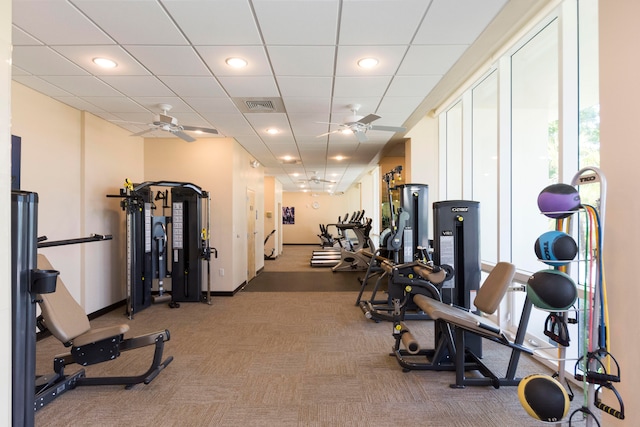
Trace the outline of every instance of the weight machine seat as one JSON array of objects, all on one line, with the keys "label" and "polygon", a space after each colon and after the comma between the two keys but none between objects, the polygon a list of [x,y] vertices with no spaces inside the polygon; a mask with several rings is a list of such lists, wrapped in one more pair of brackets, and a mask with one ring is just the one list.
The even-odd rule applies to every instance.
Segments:
[{"label": "weight machine seat", "polygon": [[[455,337],[456,359],[456,386],[461,387],[468,384],[473,385],[493,385],[496,389],[501,385],[518,385],[519,379],[514,378],[520,352],[533,354],[532,350],[525,347],[522,344],[529,316],[531,304],[527,301],[524,309],[516,338],[512,343],[497,324],[482,316],[468,311],[464,308],[453,306],[419,294],[413,296],[413,302],[438,323],[444,326],[453,326],[456,332]],[[512,355],[505,378],[498,378],[476,358],[464,344],[464,331],[478,335],[512,348]],[[499,262],[490,273],[477,293],[474,304],[479,311],[488,314],[494,314],[512,282],[516,270],[513,264],[506,262]],[[465,378],[464,374],[465,366],[465,355],[471,355],[478,369],[489,379]]]},{"label": "weight machine seat", "polygon": [[[56,281],[55,292],[38,295],[38,300],[42,313],[43,323],[52,334],[66,346],[71,348],[71,352],[55,356],[54,367],[58,378],[64,379],[64,366],[73,363],[77,363],[84,366],[115,359],[120,356],[120,352],[155,344],[155,352],[151,366],[144,374],[137,376],[90,378],[82,377],[77,379],[77,385],[122,384],[128,386],[143,382],[148,385],[174,358],[170,357],[162,361],[164,342],[169,340],[170,336],[168,330],[161,331],[126,339],[124,335],[129,329],[129,324],[122,324],[98,328],[92,328],[83,308],[79,305],[67,289],[59,275]],[[44,254],[37,254],[37,264],[39,269],[53,270],[52,266]]]},{"label": "weight machine seat", "polygon": [[[422,295],[414,295],[414,302],[434,320],[440,320],[456,327],[462,328],[480,335],[486,335],[508,343],[510,342],[503,333],[498,325],[483,316],[472,313],[463,308],[450,305]],[[487,314],[493,314],[497,309],[515,275],[515,265],[505,262],[500,262],[495,266],[478,291],[474,303],[475,307],[480,311]]]},{"label": "weight machine seat", "polygon": [[[55,337],[67,346],[80,346],[126,333],[130,328],[125,324],[92,329],[83,308],[77,303],[58,275],[55,292],[39,295],[40,305],[47,328]],[[43,269],[54,270],[45,255],[38,254],[37,262],[38,268]]]}]

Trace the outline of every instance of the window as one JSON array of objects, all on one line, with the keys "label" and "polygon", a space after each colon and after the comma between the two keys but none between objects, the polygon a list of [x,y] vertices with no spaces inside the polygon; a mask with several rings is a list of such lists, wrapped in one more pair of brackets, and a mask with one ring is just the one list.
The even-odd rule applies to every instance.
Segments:
[{"label": "window", "polygon": [[498,233],[498,181],[498,85],[497,70],[493,72],[472,89],[472,160],[473,164],[472,181],[472,199],[480,202],[480,224],[483,238],[481,240],[481,259],[486,262],[493,263],[498,261],[497,239]]},{"label": "window", "polygon": [[[569,183],[579,168],[599,165],[599,133],[597,0],[582,0],[578,2],[564,2],[526,37],[516,42],[496,64],[496,69],[476,82],[470,82],[470,88],[440,116],[440,146],[445,156],[441,176],[447,199],[454,199],[468,193],[480,203],[481,233],[481,259],[489,265],[502,260],[512,261],[525,275],[551,267],[537,260],[534,251],[534,243],[541,234],[555,226],[555,222],[539,213],[536,196],[549,184],[560,182]],[[505,306],[500,319],[509,319],[506,328],[516,329],[526,294],[514,291]],[[547,312],[533,309],[528,328],[529,337],[543,347],[550,341],[543,334]],[[580,342],[576,325],[570,325],[571,346],[566,354],[575,355]],[[597,194],[587,194],[580,188],[581,198],[597,206]],[[471,156],[471,167],[464,167],[463,160]],[[600,190],[585,185],[585,192]],[[471,193],[462,184],[471,182]],[[471,119],[462,116],[470,111]]]}]

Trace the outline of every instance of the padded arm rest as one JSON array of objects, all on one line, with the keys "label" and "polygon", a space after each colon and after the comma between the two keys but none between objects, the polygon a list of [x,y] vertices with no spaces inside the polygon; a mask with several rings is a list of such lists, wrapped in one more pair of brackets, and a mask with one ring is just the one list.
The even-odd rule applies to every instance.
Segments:
[{"label": "padded arm rest", "polygon": [[499,339],[504,340],[504,336],[501,331],[500,327],[487,319],[483,317],[459,308],[453,307],[422,295],[414,295],[414,302],[426,313],[434,320],[441,320],[456,326],[487,336],[491,336]]},{"label": "padded arm rest", "polygon": [[444,269],[441,269],[437,272],[422,265],[419,264],[413,267],[413,271],[420,276],[434,284],[439,284],[445,281],[446,277],[446,273]]},{"label": "padded arm rest", "polygon": [[72,342],[72,346],[78,347],[95,342],[112,337],[118,336],[126,333],[129,329],[129,325],[125,324],[116,325],[100,328],[92,329],[85,333],[75,338]]}]

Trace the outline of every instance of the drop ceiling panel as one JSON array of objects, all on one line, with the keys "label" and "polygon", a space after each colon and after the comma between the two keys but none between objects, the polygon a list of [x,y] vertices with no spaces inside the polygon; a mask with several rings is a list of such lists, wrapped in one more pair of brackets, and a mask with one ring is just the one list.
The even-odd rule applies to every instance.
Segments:
[{"label": "drop ceiling panel", "polygon": [[298,114],[313,113],[315,117],[315,120],[321,120],[328,121],[328,117],[331,104],[331,97],[284,97],[283,101],[286,111],[291,114]]},{"label": "drop ceiling panel", "polygon": [[42,46],[14,46],[12,53],[12,63],[18,67],[32,74],[52,76],[56,75],[65,76],[78,76],[89,75],[86,71],[48,47]]},{"label": "drop ceiling panel", "polygon": [[381,97],[386,90],[391,80],[391,76],[368,76],[366,77],[336,77],[335,79],[334,96],[339,97],[353,98],[360,97]]},{"label": "drop ceiling panel", "polygon": [[[47,45],[115,44],[111,38],[83,16],[71,3],[64,1],[11,1],[13,23],[39,40],[45,40]],[[51,25],[51,22],[64,23],[64,25]]]},{"label": "drop ceiling panel", "polygon": [[[407,50],[408,46],[404,45],[398,46],[340,46],[337,51],[336,72],[336,76],[390,76],[394,75],[404,56]],[[372,69],[363,69],[357,65],[359,60],[367,57],[375,58],[379,61],[378,65]]]},{"label": "drop ceiling panel", "polygon": [[[428,94],[462,55],[471,54],[473,61],[489,59],[493,51],[470,44],[482,33],[483,46],[499,43],[505,36],[505,27],[513,35],[524,18],[543,7],[539,0],[233,0],[13,0],[13,79],[24,85],[108,120],[119,117],[140,123],[120,126],[130,131],[143,130],[158,110],[157,103],[173,104],[172,113],[182,123],[215,127],[222,136],[233,137],[272,174],[283,179],[283,191],[290,191],[288,172],[341,169],[338,190],[343,192],[390,140],[394,147],[401,146],[405,134],[368,130],[369,141],[360,145],[354,135],[336,133],[318,138],[319,134],[341,128],[325,122],[342,123],[353,116],[348,104],[361,104],[358,115],[380,114],[376,124],[389,126],[414,125],[415,118],[435,107]],[[277,115],[247,118],[238,109],[237,98],[271,101],[282,106]],[[303,157],[300,165],[283,164],[269,148]],[[356,67],[356,61],[367,54],[380,59],[378,67],[367,71]],[[110,70],[99,69],[90,61],[97,56],[111,57],[119,66]],[[224,61],[231,56],[243,57],[249,64],[243,69],[230,68]],[[264,135],[265,126],[281,126],[284,132],[277,136]],[[343,163],[327,156],[327,152],[350,156]],[[489,30],[484,27],[499,11],[500,16]],[[149,135],[167,138],[166,131]]]},{"label": "drop ceiling panel", "polygon": [[12,25],[12,37],[11,42],[13,46],[19,46],[40,45],[44,44],[38,40],[33,36],[27,33],[15,25]]},{"label": "drop ceiling panel", "polygon": [[[130,120],[144,122],[150,122],[154,116],[144,107],[130,99],[120,96],[101,96],[97,97],[93,96],[85,96],[83,99],[105,111],[110,111],[117,115],[124,120]],[[123,117],[120,113],[137,113],[141,115],[132,119]]]},{"label": "drop ceiling panel", "polygon": [[[338,14],[338,2],[330,1],[304,1],[294,0],[284,1],[254,0],[253,4],[264,39],[267,44],[282,45],[336,45]],[[295,15],[295,19],[290,18]]]},{"label": "drop ceiling panel", "polygon": [[468,47],[465,45],[415,45],[410,47],[404,60],[398,71],[398,75],[406,76],[409,75],[444,75],[464,52]]},{"label": "drop ceiling panel", "polygon": [[420,76],[395,76],[391,82],[387,91],[384,97],[419,97],[423,99],[427,96],[439,81],[442,76],[436,75],[422,75]]},{"label": "drop ceiling panel", "polygon": [[464,44],[468,45],[474,42],[479,35],[507,2],[507,0],[484,0],[480,2],[476,0],[434,0],[425,21],[416,35],[414,43],[419,44]]},{"label": "drop ceiling panel", "polygon": [[340,32],[340,43],[347,45],[390,45],[409,44],[430,2],[423,0],[384,1],[374,0],[370,1],[352,0],[345,0],[343,4]]},{"label": "drop ceiling panel", "polygon": [[[82,46],[53,46],[53,49],[62,55],[80,66],[92,74],[97,76],[108,75],[148,75],[151,73],[146,69],[128,53],[122,47],[115,45],[86,45]],[[113,60],[117,63],[117,67],[110,69],[106,69],[98,66],[92,60],[97,57],[101,57]]]},{"label": "drop ceiling panel", "polygon": [[192,47],[186,46],[124,46],[133,55],[149,70],[155,75],[170,76],[210,76],[210,73]]},{"label": "drop ceiling panel", "polygon": [[65,96],[71,96],[72,94],[64,90],[59,87],[37,77],[28,75],[15,75],[15,74],[11,77],[16,81],[32,89],[52,97]]},{"label": "drop ceiling panel", "polygon": [[114,119],[118,118],[114,114],[106,113],[104,109],[92,104],[87,100],[83,98],[76,97],[70,96],[53,96],[53,98],[65,104],[82,111],[87,111],[98,116],[104,118],[105,120]]},{"label": "drop ceiling panel", "polygon": [[74,4],[78,5],[89,18],[114,38],[120,44],[127,45],[188,45],[187,41],[158,2],[154,0],[140,0],[136,1],[116,0],[74,0]]},{"label": "drop ceiling panel", "polygon": [[171,106],[169,110],[169,115],[173,116],[177,113],[191,112],[195,111],[182,99],[174,96],[175,97],[133,97],[132,99],[139,104],[155,114],[160,113],[162,110],[159,104],[167,104]]},{"label": "drop ceiling panel", "polygon": [[333,74],[335,50],[335,46],[269,46],[267,49],[275,74],[279,76],[330,76]]},{"label": "drop ceiling panel", "polygon": [[257,138],[253,129],[241,113],[234,114],[206,113],[202,113],[203,117],[208,121],[214,125],[217,130],[226,136],[239,138],[237,137],[251,136]]},{"label": "drop ceiling panel", "polygon": [[95,77],[91,76],[46,76],[42,78],[56,86],[76,96],[88,97],[93,96],[122,96],[122,94],[102,81]]},{"label": "drop ceiling panel", "polygon": [[317,97],[323,97],[326,99],[330,98],[331,94],[333,80],[331,76],[317,77],[283,76],[277,76],[276,79],[283,98],[290,97],[308,97],[312,98]]},{"label": "drop ceiling panel", "polygon": [[203,113],[236,113],[238,110],[234,103],[228,98],[195,97],[183,97],[184,101],[194,109]]},{"label": "drop ceiling panel", "polygon": [[297,114],[289,113],[289,120],[294,133],[297,139],[299,139],[304,136],[312,136],[314,137],[328,131],[328,124],[314,122],[316,121],[318,116],[314,114]]},{"label": "drop ceiling panel", "polygon": [[[269,76],[272,74],[270,65],[265,50],[262,46],[195,46],[196,50],[200,55],[216,76]],[[229,57],[241,57],[247,61],[247,67],[240,69],[235,69],[227,65],[225,62]]]},{"label": "drop ceiling panel", "polygon": [[174,96],[173,92],[164,85],[158,78],[151,76],[103,76],[101,79],[116,89],[133,97],[142,96]]},{"label": "drop ceiling panel", "polygon": [[422,97],[416,96],[414,97],[385,97],[381,103],[377,113],[382,117],[375,124],[383,125],[400,126],[404,123],[404,121],[418,106],[424,98]]},{"label": "drop ceiling panel", "polygon": [[185,33],[193,45],[254,45],[261,44],[261,39],[248,2],[235,0],[214,0],[187,1],[179,0],[163,0],[163,4]]},{"label": "drop ceiling panel", "polygon": [[226,94],[216,79],[212,77],[194,76],[159,76],[159,79],[173,91],[177,95],[181,97],[194,97],[198,98],[203,97],[226,97]]},{"label": "drop ceiling panel", "polygon": [[226,92],[232,97],[279,97],[279,92],[272,76],[255,76],[251,77],[247,76],[225,76],[219,78],[219,80]]}]

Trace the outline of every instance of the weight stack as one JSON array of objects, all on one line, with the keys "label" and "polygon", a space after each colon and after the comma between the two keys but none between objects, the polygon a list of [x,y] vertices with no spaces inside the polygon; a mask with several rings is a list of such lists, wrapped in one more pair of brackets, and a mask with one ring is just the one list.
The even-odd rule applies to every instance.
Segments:
[{"label": "weight stack", "polygon": [[200,302],[202,295],[202,261],[201,254],[203,249],[201,236],[202,224],[202,205],[200,195],[194,190],[188,187],[173,187],[171,191],[172,217],[172,259],[171,292],[173,302]]},{"label": "weight stack", "polygon": [[[481,275],[480,246],[479,201],[453,200],[451,201],[441,201],[433,203],[434,229],[434,261],[436,265],[448,264],[455,269],[454,278],[444,283],[442,287],[442,297],[444,302],[470,309],[480,284]],[[482,357],[481,337],[468,333],[465,337],[467,347],[478,357]]]}]

